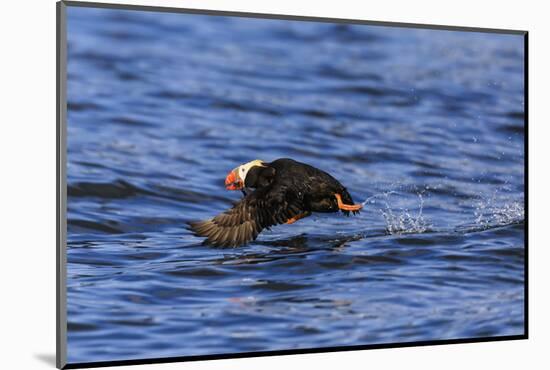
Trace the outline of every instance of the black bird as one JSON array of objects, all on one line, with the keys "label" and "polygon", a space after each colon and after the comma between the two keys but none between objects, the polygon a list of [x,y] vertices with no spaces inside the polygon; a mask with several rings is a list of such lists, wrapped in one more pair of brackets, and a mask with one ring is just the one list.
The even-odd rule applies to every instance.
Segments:
[{"label": "black bird", "polygon": [[[192,231],[198,236],[206,237],[205,243],[216,246],[231,247],[242,245],[254,240],[262,230],[278,224],[291,224],[302,218],[309,216],[313,212],[335,212],[342,211],[346,216],[351,212],[358,213],[362,206],[353,202],[352,198],[344,186],[337,180],[326,172],[306,164],[287,158],[282,158],[269,163],[258,160],[251,161],[232,170],[227,176],[225,182],[226,190],[242,190],[245,196],[230,209],[208,220],[189,223]],[[244,189],[254,189],[246,194]]]}]

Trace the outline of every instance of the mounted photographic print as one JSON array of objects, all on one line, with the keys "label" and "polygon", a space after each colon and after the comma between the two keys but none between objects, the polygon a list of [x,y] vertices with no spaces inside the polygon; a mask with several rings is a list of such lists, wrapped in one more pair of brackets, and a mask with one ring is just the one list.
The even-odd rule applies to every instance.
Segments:
[{"label": "mounted photographic print", "polygon": [[58,11],[58,366],[67,368],[424,345],[527,338],[526,232],[527,32],[499,30],[118,5],[61,2]]}]

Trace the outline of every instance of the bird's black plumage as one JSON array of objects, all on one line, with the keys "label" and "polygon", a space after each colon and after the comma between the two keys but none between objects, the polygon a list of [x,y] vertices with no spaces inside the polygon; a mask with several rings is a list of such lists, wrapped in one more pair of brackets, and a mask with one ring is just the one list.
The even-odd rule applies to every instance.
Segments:
[{"label": "bird's black plumage", "polygon": [[[335,194],[340,194],[342,203],[353,206],[353,199],[344,186],[337,180],[326,172],[306,164],[287,158],[283,158],[258,166],[252,167],[246,177],[245,187],[256,189],[244,197],[230,209],[208,220],[190,223],[191,228],[196,235],[206,237],[206,244],[228,247],[242,245],[254,240],[262,230],[278,224],[290,223],[300,218],[306,217],[313,212],[336,212],[340,209],[344,214],[349,215],[350,210],[342,210],[339,206]],[[358,213],[358,209],[350,212]]]}]

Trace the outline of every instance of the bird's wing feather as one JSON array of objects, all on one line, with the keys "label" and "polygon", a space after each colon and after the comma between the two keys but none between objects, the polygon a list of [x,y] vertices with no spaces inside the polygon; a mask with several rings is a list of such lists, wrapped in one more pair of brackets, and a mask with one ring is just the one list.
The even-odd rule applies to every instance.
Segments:
[{"label": "bird's wing feather", "polygon": [[243,245],[255,239],[262,230],[271,226],[284,223],[291,218],[304,212],[302,203],[292,191],[287,191],[287,187],[268,188],[259,189],[245,196],[231,208],[211,219],[190,223],[191,229],[196,235],[206,237],[206,243],[211,245],[227,247]]}]

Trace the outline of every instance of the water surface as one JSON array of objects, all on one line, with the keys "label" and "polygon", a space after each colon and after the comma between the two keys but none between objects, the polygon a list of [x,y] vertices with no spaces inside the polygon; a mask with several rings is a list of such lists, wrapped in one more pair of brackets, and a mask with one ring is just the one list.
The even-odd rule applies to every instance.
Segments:
[{"label": "water surface", "polygon": [[[524,334],[524,141],[523,38],[519,36],[336,24],[78,8],[68,8],[68,362],[81,362],[448,339]],[[241,195],[223,188],[224,175],[237,165],[258,158],[268,161],[287,156],[328,171],[345,184],[357,203],[365,201],[365,209],[359,216],[316,215],[292,225],[277,226],[246,246],[230,249],[210,248],[186,229],[186,222],[210,217],[230,207]]]}]

